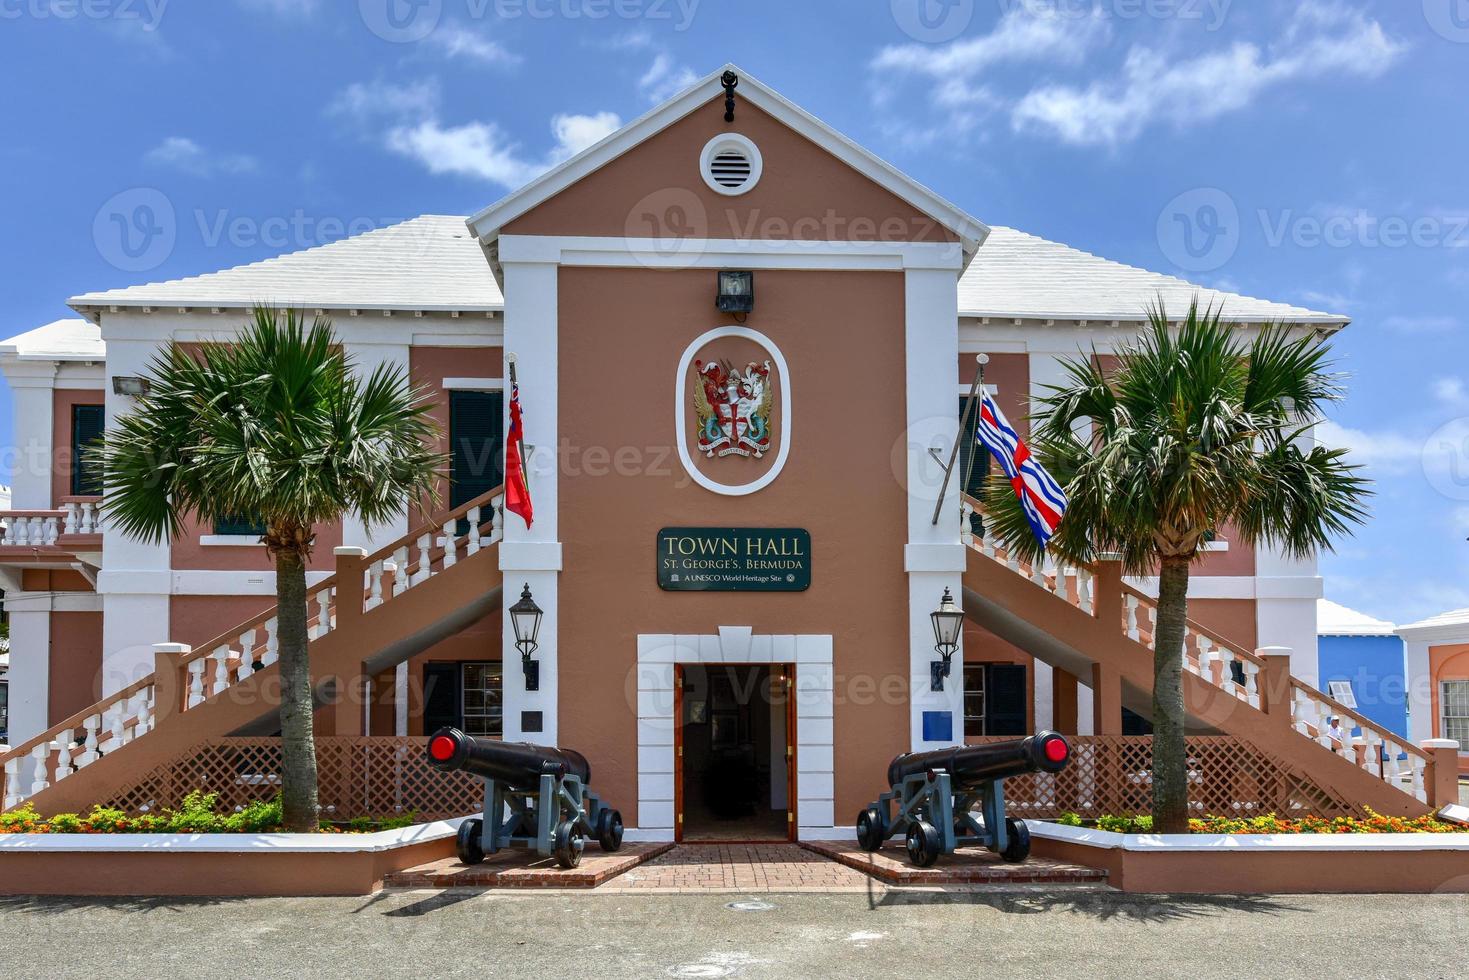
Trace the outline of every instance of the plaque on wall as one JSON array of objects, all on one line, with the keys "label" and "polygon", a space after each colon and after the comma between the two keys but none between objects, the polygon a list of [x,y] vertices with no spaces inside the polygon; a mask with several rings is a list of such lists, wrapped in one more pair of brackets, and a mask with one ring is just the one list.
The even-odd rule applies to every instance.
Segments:
[{"label": "plaque on wall", "polygon": [[657,534],[657,571],[659,586],[666,591],[805,591],[811,584],[811,540],[808,530],[775,528],[665,528]]}]

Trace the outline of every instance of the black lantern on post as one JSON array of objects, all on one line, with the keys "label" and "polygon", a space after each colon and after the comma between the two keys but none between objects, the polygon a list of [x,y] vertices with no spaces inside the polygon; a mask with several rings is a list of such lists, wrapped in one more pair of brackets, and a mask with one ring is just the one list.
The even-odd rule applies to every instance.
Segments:
[{"label": "black lantern on post", "polygon": [[538,634],[543,612],[533,599],[527,582],[520,598],[509,610],[517,650],[521,653],[526,691],[539,691],[539,663],[530,658],[538,647]]},{"label": "black lantern on post", "polygon": [[720,311],[728,313],[745,314],[753,311],[754,297],[753,271],[719,271],[716,306]]},{"label": "black lantern on post", "polygon": [[939,609],[930,614],[936,641],[935,649],[943,659],[931,663],[931,690],[940,691],[944,690],[944,678],[950,675],[952,657],[958,648],[965,614],[955,603],[950,590],[946,587]]}]

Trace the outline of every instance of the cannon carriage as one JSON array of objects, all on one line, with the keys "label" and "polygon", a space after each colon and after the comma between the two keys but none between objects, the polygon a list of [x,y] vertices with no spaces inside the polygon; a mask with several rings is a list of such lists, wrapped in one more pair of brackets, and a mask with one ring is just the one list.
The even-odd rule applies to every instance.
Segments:
[{"label": "cannon carriage", "polygon": [[1007,777],[1034,772],[1059,773],[1070,759],[1070,748],[1063,735],[1045,730],[1036,735],[1017,740],[899,755],[887,770],[890,789],[860,813],[856,823],[858,842],[866,851],[875,852],[890,838],[903,834],[910,861],[918,867],[930,867],[941,854],[952,854],[958,847],[984,847],[1010,862],[1024,861],[1030,853],[1030,835],[1023,821],[1005,816],[1003,782]]},{"label": "cannon carriage", "polygon": [[591,768],[584,756],[572,750],[522,743],[509,743],[475,738],[451,727],[436,732],[430,739],[427,752],[430,765],[443,772],[466,771],[483,779],[485,788],[483,815],[461,823],[456,842],[460,861],[471,866],[507,847],[533,850],[545,857],[554,857],[564,869],[578,866],[587,840],[595,838],[605,852],[619,851],[623,836],[622,816],[590,790]]}]

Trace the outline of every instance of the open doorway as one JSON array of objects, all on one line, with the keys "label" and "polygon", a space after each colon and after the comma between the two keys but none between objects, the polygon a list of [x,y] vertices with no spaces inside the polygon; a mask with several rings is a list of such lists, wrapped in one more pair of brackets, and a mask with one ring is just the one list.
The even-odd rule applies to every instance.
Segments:
[{"label": "open doorway", "polygon": [[794,725],[791,692],[793,669],[783,665],[714,665],[690,664],[677,667],[678,716],[676,785],[679,841],[781,841],[790,840],[794,824]]}]

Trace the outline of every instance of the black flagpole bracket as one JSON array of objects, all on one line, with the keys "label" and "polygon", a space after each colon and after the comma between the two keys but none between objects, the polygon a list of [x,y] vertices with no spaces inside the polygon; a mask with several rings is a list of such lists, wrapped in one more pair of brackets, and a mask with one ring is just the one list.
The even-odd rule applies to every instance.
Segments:
[{"label": "black flagpole bracket", "polygon": [[725,91],[725,113],[724,118],[726,122],[733,122],[735,118],[735,91],[739,82],[739,77],[735,72],[728,70],[722,74],[721,82]]}]

